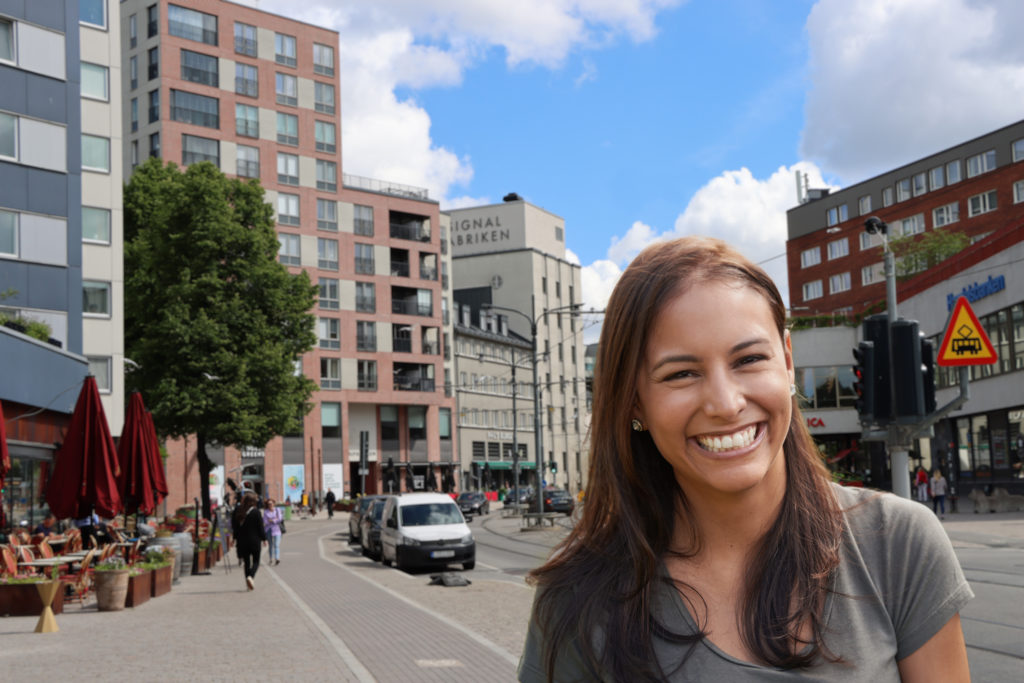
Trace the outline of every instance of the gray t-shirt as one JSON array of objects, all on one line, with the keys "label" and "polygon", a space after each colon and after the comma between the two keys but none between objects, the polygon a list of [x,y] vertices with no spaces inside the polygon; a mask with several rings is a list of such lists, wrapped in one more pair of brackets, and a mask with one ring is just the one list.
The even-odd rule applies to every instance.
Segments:
[{"label": "gray t-shirt", "polygon": [[[770,681],[797,678],[819,681],[900,681],[897,661],[913,653],[931,638],[973,597],[945,531],[933,513],[921,504],[876,491],[834,486],[834,492],[844,515],[844,533],[840,560],[824,610],[825,644],[842,662],[823,661],[809,669],[783,670],[731,658],[706,638],[696,644],[682,669],[676,669],[687,648],[656,638],[653,646],[662,671],[672,673],[671,681]],[[653,594],[652,609],[658,620],[674,633],[695,633],[696,625],[677,589],[660,581]],[[542,635],[532,619],[519,667],[519,681],[545,681],[542,648]],[[564,648],[556,662],[555,681],[612,680],[587,669],[575,647]]]}]

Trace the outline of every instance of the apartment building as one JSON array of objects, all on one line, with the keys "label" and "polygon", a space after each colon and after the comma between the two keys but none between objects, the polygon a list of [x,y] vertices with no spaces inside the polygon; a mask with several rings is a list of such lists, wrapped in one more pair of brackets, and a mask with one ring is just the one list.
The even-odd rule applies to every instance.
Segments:
[{"label": "apartment building", "polygon": [[[338,494],[380,490],[382,469],[387,462],[410,476],[399,480],[426,487],[452,480],[452,399],[445,395],[444,382],[446,256],[438,204],[422,188],[342,174],[337,32],[222,0],[125,0],[121,5],[126,169],[150,155],[183,165],[209,160],[230,176],[258,179],[278,212],[279,260],[294,272],[305,271],[321,290],[316,309],[319,338],[317,348],[302,358],[300,370],[320,384],[300,433],[276,438],[262,448],[207,450],[218,467],[210,484],[212,499],[220,499],[226,478],[250,483],[256,491],[281,499],[332,489]],[[199,495],[193,440],[171,443],[168,470],[172,505]]]},{"label": "apartment building", "polygon": [[[532,414],[527,415],[523,427],[531,437],[539,430],[541,447],[538,454],[533,439],[525,439],[534,461],[542,466],[542,481],[576,492],[585,485],[588,419],[582,320],[572,312],[580,306],[580,266],[566,259],[564,219],[511,193],[500,204],[452,210],[449,214],[455,299],[463,315],[469,308],[469,327],[473,326],[501,334],[505,323],[491,315],[481,326],[478,311],[485,310],[507,317],[507,329],[519,339],[536,341],[537,393],[529,376],[529,394],[540,400],[540,424],[536,424]],[[473,420],[495,420],[494,409],[481,404],[482,393],[494,393],[490,382],[487,391],[461,379],[463,368],[477,356],[475,343],[458,352],[459,428],[484,427]],[[504,427],[494,431],[493,425],[481,448],[470,442],[468,462],[463,460],[463,472],[477,472],[487,465],[490,471],[511,460],[511,442]],[[502,379],[510,379],[511,371],[496,373],[499,395]]]}]

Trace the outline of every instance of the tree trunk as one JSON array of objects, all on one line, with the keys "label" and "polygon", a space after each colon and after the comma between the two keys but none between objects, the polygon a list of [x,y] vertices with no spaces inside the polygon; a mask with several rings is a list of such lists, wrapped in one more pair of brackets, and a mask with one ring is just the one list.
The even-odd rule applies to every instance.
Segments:
[{"label": "tree trunk", "polygon": [[200,482],[201,512],[204,519],[211,520],[211,505],[209,487],[209,482],[212,466],[212,462],[208,457],[205,450],[206,439],[204,434],[198,432],[197,437],[197,456]]}]

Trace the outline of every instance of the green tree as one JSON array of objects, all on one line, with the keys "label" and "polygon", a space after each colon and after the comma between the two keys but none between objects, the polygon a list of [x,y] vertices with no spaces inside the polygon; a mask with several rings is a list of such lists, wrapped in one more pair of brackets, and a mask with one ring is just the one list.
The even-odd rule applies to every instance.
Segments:
[{"label": "green tree", "polygon": [[[276,260],[279,246],[274,227],[274,215],[258,182],[228,179],[210,162],[196,163],[183,170],[152,157],[135,171],[124,190],[126,355],[137,365],[125,377],[130,389],[140,390],[162,437],[196,436],[200,481],[206,484],[212,464],[205,451],[208,444],[263,447],[273,436],[298,431],[316,385],[296,370],[296,360],[315,344],[313,307],[317,290],[304,272],[294,276]],[[201,485],[203,515],[210,517],[209,487]]]},{"label": "green tree", "polygon": [[920,239],[915,239],[916,235],[905,235],[890,240],[890,246],[897,259],[896,270],[897,278],[901,280],[908,279],[917,273],[932,267],[961,251],[970,244],[970,238],[965,233],[939,229],[928,233]]}]

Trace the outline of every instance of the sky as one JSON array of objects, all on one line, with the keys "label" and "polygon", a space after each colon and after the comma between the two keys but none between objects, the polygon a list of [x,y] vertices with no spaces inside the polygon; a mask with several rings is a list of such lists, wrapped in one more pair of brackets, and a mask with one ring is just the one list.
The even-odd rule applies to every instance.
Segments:
[{"label": "sky", "polygon": [[[585,306],[601,310],[624,267],[647,244],[692,233],[721,237],[764,266],[788,299],[785,265],[786,211],[797,204],[795,171],[806,174],[811,187],[841,188],[1024,118],[1024,43],[1017,34],[1024,21],[1024,3],[1015,0],[489,0],[239,0],[246,4],[339,31],[343,172],[425,187],[444,209],[495,203],[511,191],[565,219],[568,257],[582,266],[582,295]],[[586,327],[585,341],[596,342],[599,325]]]}]

